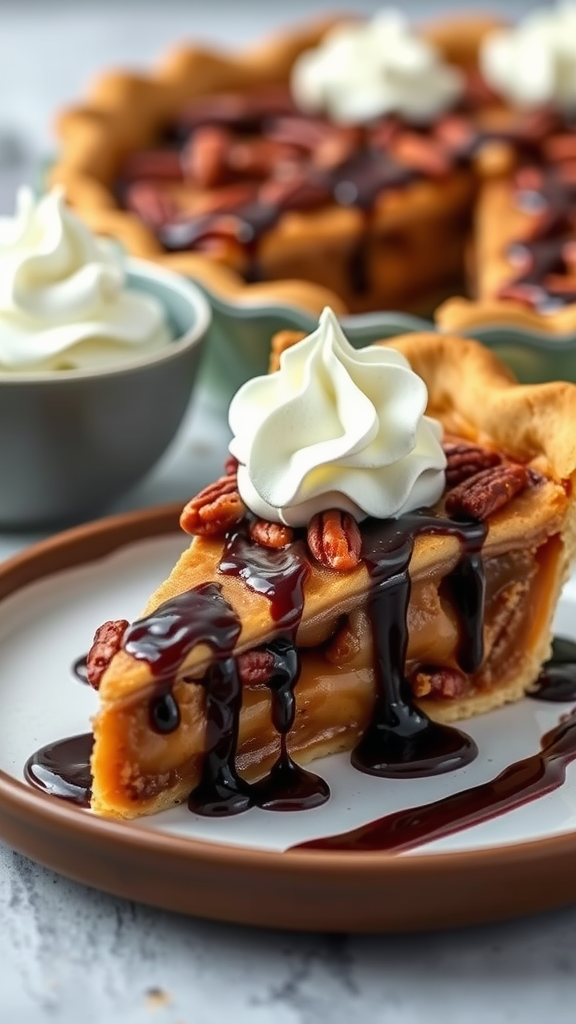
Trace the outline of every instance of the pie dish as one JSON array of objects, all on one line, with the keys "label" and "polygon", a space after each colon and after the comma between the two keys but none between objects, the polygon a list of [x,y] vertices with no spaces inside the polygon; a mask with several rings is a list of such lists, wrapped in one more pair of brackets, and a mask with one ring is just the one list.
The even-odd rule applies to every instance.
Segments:
[{"label": "pie dish", "polygon": [[[440,481],[439,496],[431,510],[411,509],[383,522],[370,515],[358,525],[346,501],[313,515],[306,529],[248,513],[240,494],[244,463],[231,460],[226,475],[191,501],[183,511],[182,526],[196,535],[188,549],[133,624],[118,619],[99,628],[88,661],[91,680],[99,688],[99,709],[94,721],[92,809],[101,815],[127,817],[153,813],[189,798],[191,807],[202,814],[233,813],[255,803],[276,810],[319,804],[327,795],[321,779],[300,767],[315,757],[353,748],[353,765],[372,775],[411,777],[451,770],[467,763],[476,752],[463,733],[445,725],[520,699],[533,684],[550,649],[552,614],[576,544],[576,507],[574,501],[576,388],[568,382],[520,387],[492,354],[471,340],[416,333],[373,348],[363,357],[408,367],[427,387],[426,435],[414,447],[433,446],[437,435],[429,423],[442,423],[445,454],[435,470],[427,453],[421,476]],[[273,345],[295,359],[310,349],[309,340],[285,333]],[[321,329],[334,323],[325,313]],[[275,433],[278,461],[282,444]]]},{"label": "pie dish", "polygon": [[[487,83],[483,47],[503,27],[498,19],[477,16],[435,21],[419,30],[419,40],[434,46],[433,68],[418,94],[426,98],[448,70],[457,74],[462,88],[436,112],[405,112],[401,102],[372,119],[361,112],[357,121],[301,109],[287,87],[302,56],[324,44],[343,19],[312,23],[246,53],[231,57],[197,48],[180,48],[149,75],[110,74],[100,79],[85,104],[62,112],[59,121],[61,153],[51,175],[97,230],[117,236],[136,255],[157,260],[200,280],[212,293],[245,302],[276,300],[317,312],[328,302],[341,313],[393,308],[428,313],[446,297],[437,317],[442,330],[459,331],[484,323],[516,324],[563,336],[576,330],[576,277],[573,247],[574,132],[572,115],[555,96],[514,103],[518,89],[496,91]],[[545,58],[554,62],[565,9],[559,5]]]}]

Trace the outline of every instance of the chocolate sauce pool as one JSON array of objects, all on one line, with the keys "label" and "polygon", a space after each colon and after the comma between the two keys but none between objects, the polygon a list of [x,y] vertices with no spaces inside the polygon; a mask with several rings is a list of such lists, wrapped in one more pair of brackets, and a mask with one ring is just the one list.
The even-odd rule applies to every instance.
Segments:
[{"label": "chocolate sauce pool", "polygon": [[90,760],[94,739],[92,733],[79,735],[49,744],[43,747],[30,757],[23,768],[26,780],[44,792],[84,807],[90,807],[91,787]]}]

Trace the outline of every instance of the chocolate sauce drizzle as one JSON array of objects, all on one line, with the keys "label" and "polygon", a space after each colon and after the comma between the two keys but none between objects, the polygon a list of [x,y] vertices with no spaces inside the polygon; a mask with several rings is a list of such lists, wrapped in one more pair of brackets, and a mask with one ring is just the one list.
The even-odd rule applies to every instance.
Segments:
[{"label": "chocolate sauce drizzle", "polygon": [[384,777],[419,777],[451,771],[469,763],[477,756],[477,748],[472,739],[456,729],[433,722],[414,705],[404,671],[408,639],[407,616],[411,585],[408,570],[415,540],[419,533],[439,533],[457,536],[463,549],[457,565],[446,581],[454,597],[454,607],[458,609],[461,631],[458,657],[461,667],[468,672],[478,670],[483,657],[482,633],[485,583],[480,551],[487,531],[483,523],[458,523],[424,511],[403,515],[399,520],[371,521],[363,530],[363,556],[372,580],[372,589],[368,604],[368,612],[372,627],[376,697],[372,719],[352,755],[352,765],[363,772]]},{"label": "chocolate sauce drizzle", "polygon": [[269,601],[271,617],[279,625],[283,632],[295,632],[301,620],[304,601],[304,585],[311,569],[304,541],[296,541],[282,549],[270,549],[251,542],[244,531],[238,530],[230,534],[226,539],[218,571],[222,574],[240,578],[249,589],[266,597]]},{"label": "chocolate sauce drizzle", "polygon": [[267,684],[271,692],[271,703],[272,722],[280,737],[280,754],[268,775],[253,787],[255,801],[259,807],[269,810],[287,811],[312,809],[326,802],[330,795],[329,785],[324,780],[315,774],[305,770],[294,761],[287,750],[287,737],[294,723],[296,707],[294,690],[300,674],[300,660],[293,641],[282,637],[266,646],[266,650],[273,656],[273,668],[271,678]]}]

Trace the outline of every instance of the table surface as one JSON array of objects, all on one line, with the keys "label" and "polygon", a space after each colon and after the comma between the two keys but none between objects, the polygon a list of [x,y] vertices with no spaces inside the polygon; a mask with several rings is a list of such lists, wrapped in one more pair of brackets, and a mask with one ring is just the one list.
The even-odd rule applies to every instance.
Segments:
[{"label": "table surface", "polygon": [[[215,1024],[228,1019],[236,1024],[319,1024],[324,1021],[345,1024],[356,1018],[378,1024],[460,1023],[529,1024],[548,1018],[559,1024],[572,1024],[576,1018],[576,908],[521,921],[463,931],[399,937],[362,937],[291,934],[253,930],[185,918],[113,898],[53,874],[0,844],[0,1024],[71,1024],[115,1021],[119,1024]],[[33,178],[38,162],[54,147],[50,126],[55,110],[79,97],[89,78],[101,68],[116,65],[145,66],[176,39],[187,37],[236,45],[323,7],[308,0],[292,0],[287,14],[262,0],[234,5],[232,0],[203,5],[188,2],[111,0],[74,3],[63,0],[4,0],[0,21],[0,213],[11,211],[16,184]],[[180,434],[154,473],[115,508],[134,508],[186,497],[210,478],[225,449],[227,429],[204,395],[196,397]],[[0,534],[0,559],[6,558],[37,538]],[[439,5],[413,2],[402,5],[416,16],[429,13]],[[381,6],[374,1],[340,6],[370,11]],[[532,4],[506,2],[506,13],[524,10]],[[463,5],[443,3],[444,10]]]}]

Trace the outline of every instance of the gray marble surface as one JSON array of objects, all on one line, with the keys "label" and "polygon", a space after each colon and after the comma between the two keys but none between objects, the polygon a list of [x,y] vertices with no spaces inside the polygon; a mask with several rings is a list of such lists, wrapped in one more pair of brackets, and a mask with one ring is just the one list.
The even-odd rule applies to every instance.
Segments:
[{"label": "gray marble surface", "polygon": [[[320,1024],[325,1021],[344,1024],[356,1019],[375,1024],[486,1024],[538,1024],[548,1018],[558,1024],[572,1024],[576,1018],[576,908],[518,922],[464,931],[400,937],[348,937],[264,932],[188,919],[110,897],[52,874],[0,844],[0,1024],[101,1024],[105,1022],[175,1024]],[[99,0],[4,0],[0,7],[0,212],[10,212],[17,183],[34,178],[39,163],[54,147],[50,124],[60,105],[77,99],[93,73],[112,65],[144,66],[177,38],[194,37],[233,46],[323,7],[311,0],[292,0],[287,9],[264,2],[223,2]],[[193,404],[183,429],[155,473],[116,507],[138,507],[187,496],[209,478],[226,442],[226,430],[202,395]],[[16,552],[36,538],[0,534],[0,560]],[[409,2],[402,5],[416,16],[431,14],[440,4]],[[342,6],[371,12],[381,4],[366,0]],[[534,5],[511,1],[499,6],[511,14]],[[443,9],[463,7],[456,2],[442,4]]]}]

